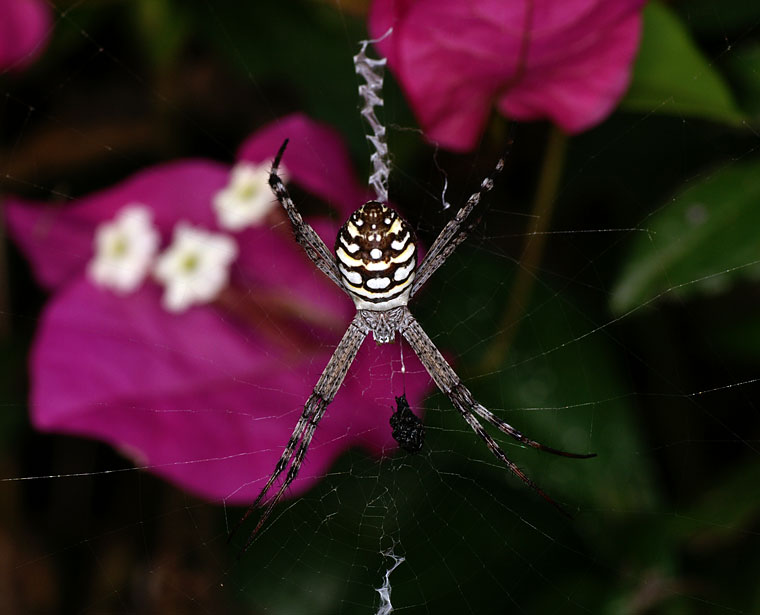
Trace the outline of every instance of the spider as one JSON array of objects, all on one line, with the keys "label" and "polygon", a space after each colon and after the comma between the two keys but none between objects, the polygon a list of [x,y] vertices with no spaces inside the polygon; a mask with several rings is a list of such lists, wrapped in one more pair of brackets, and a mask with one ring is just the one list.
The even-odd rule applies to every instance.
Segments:
[{"label": "spider", "polygon": [[[288,468],[284,481],[268,503],[242,550],[247,550],[281,498],[298,474],[317,426],[342,383],[365,338],[370,332],[378,345],[394,342],[397,332],[410,345],[435,383],[495,457],[527,485],[564,514],[564,510],[508,458],[498,443],[480,424],[478,417],[524,445],[557,455],[574,458],[591,458],[596,454],[576,454],[559,450],[530,439],[477,402],[408,309],[408,302],[466,238],[479,219],[472,215],[484,195],[493,188],[495,177],[504,169],[505,157],[499,159],[493,171],[482,182],[479,188],[444,227],[418,267],[414,231],[402,217],[387,204],[388,157],[384,128],[375,117],[374,106],[383,105],[379,93],[385,61],[368,58],[365,53],[368,41],[363,41],[361,51],[354,59],[357,73],[367,82],[358,89],[365,102],[362,112],[374,133],[367,138],[376,149],[371,158],[375,170],[369,180],[378,198],[365,203],[351,215],[338,232],[333,255],[311,226],[301,216],[277,172],[288,142],[286,138],[274,159],[269,179],[271,189],[289,217],[296,239],[314,265],[354,301],[357,312],[314,388],[275,468],[260,493],[230,534],[230,538],[261,503],[277,479]],[[402,436],[403,443],[418,451],[422,444],[421,425],[411,425],[416,434]],[[398,414],[407,414],[408,405],[403,397],[397,398]]]}]

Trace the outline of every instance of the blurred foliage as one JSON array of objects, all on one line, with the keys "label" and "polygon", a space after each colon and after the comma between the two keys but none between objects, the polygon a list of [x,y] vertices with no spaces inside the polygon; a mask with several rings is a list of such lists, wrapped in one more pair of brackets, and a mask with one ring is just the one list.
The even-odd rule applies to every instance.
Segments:
[{"label": "blurred foliage", "polygon": [[760,223],[760,162],[736,162],[708,175],[672,199],[645,221],[647,232],[639,236],[612,295],[612,307],[619,314],[664,295],[671,300],[683,299],[696,292],[722,292],[730,288],[737,279],[760,280],[760,245],[757,234]]},{"label": "blurred foliage", "polygon": [[[760,8],[743,0],[688,0],[647,6],[642,46],[629,93],[615,116],[570,143],[547,246],[530,301],[515,324],[514,340],[498,369],[482,374],[476,368],[498,333],[525,243],[547,129],[542,125],[519,126],[513,156],[481,226],[431,283],[412,308],[480,400],[534,439],[568,450],[599,453],[588,461],[557,458],[500,439],[509,455],[574,516],[568,521],[498,465],[441,394],[427,400],[427,443],[421,454],[369,459],[360,451],[348,451],[322,482],[303,498],[283,504],[253,547],[239,562],[225,532],[240,512],[197,501],[133,467],[105,445],[32,432],[23,403],[28,350],[43,300],[19,254],[10,245],[0,307],[2,342],[0,478],[52,477],[0,482],[0,610],[7,612],[370,613],[380,604],[376,591],[390,562],[380,551],[392,547],[407,559],[392,575],[393,605],[403,613],[669,613],[760,612],[757,373],[760,345],[758,116],[760,112]],[[369,165],[351,58],[365,32],[361,2],[105,1],[85,2],[56,2],[56,30],[47,53],[26,74],[0,76],[1,190],[60,202],[111,183],[149,164],[186,155],[231,160],[238,144],[254,128],[295,109],[340,129],[364,172]],[[436,153],[421,140],[398,88],[388,77],[385,110],[395,164],[394,197],[427,242],[448,218],[439,201],[446,169],[451,203],[462,203],[492,166],[502,147],[504,122],[496,118],[473,156]]]},{"label": "blurred foliage", "polygon": [[726,61],[728,74],[735,83],[738,98],[755,123],[760,116],[760,44],[752,43],[740,47],[730,54]]},{"label": "blurred foliage", "polygon": [[167,70],[180,53],[190,37],[192,21],[181,12],[178,5],[170,0],[140,0],[135,3],[133,16],[134,30],[141,38],[143,48],[150,64],[160,70]]},{"label": "blurred foliage", "polygon": [[696,34],[702,37],[717,37],[725,41],[727,33],[731,33],[741,37],[753,31],[760,19],[760,5],[755,3],[737,2],[727,2],[719,5],[711,0],[690,0],[692,1],[674,3],[674,8],[678,11],[688,28]]},{"label": "blurred foliage", "polygon": [[736,107],[732,95],[719,72],[714,69],[711,63],[699,49],[678,17],[665,5],[658,2],[651,2],[646,6],[642,39],[630,88],[621,105],[624,108],[644,113],[650,112],[702,117],[734,124],[740,123],[745,117]]}]

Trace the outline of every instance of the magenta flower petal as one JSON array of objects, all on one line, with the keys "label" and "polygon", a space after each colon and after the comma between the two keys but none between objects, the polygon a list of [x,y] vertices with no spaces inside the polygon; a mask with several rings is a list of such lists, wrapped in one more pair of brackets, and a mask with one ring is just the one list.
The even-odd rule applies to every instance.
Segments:
[{"label": "magenta flower petal", "polygon": [[[47,206],[16,200],[6,204],[9,231],[29,258],[40,280],[55,292],[40,321],[31,356],[31,417],[37,428],[102,439],[128,454],[136,463],[206,498],[248,503],[272,471],[308,397],[355,311],[350,300],[314,267],[294,240],[288,224],[256,226],[234,234],[239,256],[232,269],[232,284],[211,304],[195,306],[182,313],[168,313],[161,305],[159,285],[148,279],[135,291],[123,296],[97,286],[83,274],[92,257],[94,229],[132,203],[145,204],[166,246],[175,226],[181,221],[218,233],[212,196],[229,181],[229,167],[206,161],[183,161],[148,169],[114,187],[87,197],[70,206]],[[395,447],[388,422],[396,395],[405,389],[411,404],[418,407],[431,382],[415,358],[407,353],[405,378],[401,374],[397,348],[378,348],[368,340],[322,422],[292,494],[309,488],[348,447],[359,446],[376,455]],[[297,115],[263,131],[264,137],[248,141],[251,160],[269,158],[279,145],[283,128],[298,146],[286,165],[291,179],[344,209],[353,208],[365,195],[353,175],[344,147],[332,132]],[[338,223],[319,218],[312,225],[331,245]],[[323,166],[335,163],[335,174],[326,176]]]},{"label": "magenta flower petal", "polygon": [[9,70],[22,68],[31,62],[42,49],[52,28],[50,12],[45,3],[40,0],[0,0],[0,73]]},{"label": "magenta flower petal", "polygon": [[290,139],[282,164],[287,170],[290,178],[307,191],[338,207],[342,216],[346,217],[370,198],[366,184],[357,183],[354,169],[347,150],[340,137],[332,128],[315,122],[303,114],[292,114],[265,126],[244,142],[239,151],[239,159],[255,162],[271,161],[286,138]]},{"label": "magenta flower petal", "polygon": [[19,245],[29,260],[40,283],[50,289],[58,288],[78,275],[93,255],[93,236],[98,225],[113,218],[119,210],[132,203],[140,203],[148,206],[153,212],[154,222],[164,239],[168,240],[177,221],[182,220],[214,229],[215,219],[210,203],[211,196],[227,183],[228,167],[208,161],[189,160],[169,163],[144,170],[115,186],[83,198],[74,204],[42,204],[10,198],[5,204],[5,213],[10,234]]},{"label": "magenta flower petal", "polygon": [[[206,498],[243,503],[250,501],[272,470],[323,367],[334,349],[332,344],[297,352],[258,330],[244,329],[212,308],[191,309],[180,315],[170,315],[159,307],[158,290],[151,286],[124,298],[96,288],[83,279],[68,286],[51,301],[43,315],[31,359],[33,382],[31,409],[33,421],[37,428],[99,438],[126,452],[139,464]],[[394,445],[388,423],[393,403],[393,392],[399,393],[404,385],[398,362],[398,347],[379,349],[368,339],[341,390],[324,418],[293,492],[309,488],[347,447],[362,446],[376,454]],[[417,360],[408,355],[405,383],[410,402],[418,404],[430,382]]]},{"label": "magenta flower petal", "polygon": [[[242,287],[248,288],[255,293],[266,293],[269,298],[282,300],[284,306],[294,306],[303,317],[308,313],[318,321],[324,321],[328,327],[345,329],[355,310],[352,301],[312,264],[300,246],[296,243],[289,225],[285,224],[274,231],[260,227],[250,228],[237,235],[239,254],[234,270],[234,274]],[[337,224],[326,220],[313,219],[309,221],[331,249],[338,230]]]},{"label": "magenta flower petal", "polygon": [[551,119],[567,132],[580,132],[603,120],[612,110],[627,88],[640,33],[642,0],[541,0],[518,2],[499,0],[474,0],[470,2],[455,0],[375,0],[370,17],[370,30],[377,38],[393,27],[394,33],[378,45],[401,84],[423,128],[431,140],[453,149],[465,150],[474,146],[486,123],[491,107],[495,103],[500,111],[518,120]]}]

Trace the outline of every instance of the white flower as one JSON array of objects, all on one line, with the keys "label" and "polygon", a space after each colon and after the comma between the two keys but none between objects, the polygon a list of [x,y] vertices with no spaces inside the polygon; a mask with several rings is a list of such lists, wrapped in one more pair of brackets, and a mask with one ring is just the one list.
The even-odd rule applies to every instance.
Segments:
[{"label": "white flower", "polygon": [[121,210],[114,220],[100,225],[95,231],[94,244],[95,254],[88,266],[87,271],[90,278],[96,285],[109,288],[120,294],[125,294],[136,290],[142,282],[149,270],[160,241],[159,234],[152,224],[152,215],[150,209],[145,205],[133,203]]},{"label": "white flower", "polygon": [[[214,195],[213,204],[220,227],[233,231],[237,231],[260,223],[277,203],[268,184],[271,164],[265,163],[258,165],[248,162],[240,162],[232,169],[228,185]],[[281,167],[278,174],[285,183],[286,179],[285,170]]]},{"label": "white flower", "polygon": [[237,255],[237,246],[233,239],[225,235],[211,233],[183,222],[175,226],[172,243],[160,256],[154,269],[154,276],[166,286],[161,302],[167,311],[178,312],[183,311],[193,304],[211,302],[228,283],[230,265]]}]

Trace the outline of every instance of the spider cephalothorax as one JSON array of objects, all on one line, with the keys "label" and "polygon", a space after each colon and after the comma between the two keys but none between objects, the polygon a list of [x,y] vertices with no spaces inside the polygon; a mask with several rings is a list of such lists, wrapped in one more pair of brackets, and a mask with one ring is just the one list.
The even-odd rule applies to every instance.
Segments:
[{"label": "spider cephalothorax", "polygon": [[352,214],[340,230],[336,238],[335,251],[343,285],[348,290],[358,309],[381,311],[407,304],[417,262],[414,232],[406,221],[390,207],[377,201],[369,201]]}]

